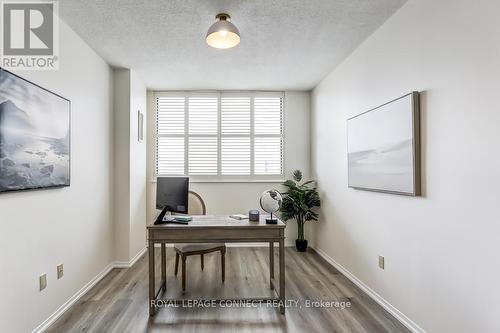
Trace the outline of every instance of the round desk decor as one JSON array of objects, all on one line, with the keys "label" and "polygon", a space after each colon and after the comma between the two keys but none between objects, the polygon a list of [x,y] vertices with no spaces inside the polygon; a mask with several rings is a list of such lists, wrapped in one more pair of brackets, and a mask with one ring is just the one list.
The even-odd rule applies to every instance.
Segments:
[{"label": "round desk decor", "polygon": [[282,202],[282,197],[279,191],[274,189],[270,189],[263,192],[260,199],[260,205],[262,209],[266,212],[271,214],[271,218],[266,218],[266,224],[277,224],[278,220],[276,217],[273,217],[273,213],[277,212],[281,208]]}]

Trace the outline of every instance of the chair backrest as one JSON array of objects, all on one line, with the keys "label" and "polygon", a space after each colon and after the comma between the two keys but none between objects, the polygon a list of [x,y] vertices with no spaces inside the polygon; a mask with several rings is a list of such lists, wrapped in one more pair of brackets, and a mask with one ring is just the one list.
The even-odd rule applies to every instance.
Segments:
[{"label": "chair backrest", "polygon": [[188,214],[191,215],[206,215],[206,207],[204,202],[200,195],[195,192],[191,191],[189,191],[188,198]]}]

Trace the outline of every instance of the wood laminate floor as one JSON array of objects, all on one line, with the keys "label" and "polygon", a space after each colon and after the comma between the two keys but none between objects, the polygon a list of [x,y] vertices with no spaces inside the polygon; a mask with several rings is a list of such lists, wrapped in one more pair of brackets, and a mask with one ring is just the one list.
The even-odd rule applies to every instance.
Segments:
[{"label": "wood laminate floor", "polygon": [[[410,332],[406,328],[312,250],[305,253],[297,253],[294,248],[286,248],[286,296],[289,301],[299,300],[298,307],[288,307],[285,315],[281,315],[277,309],[264,305],[254,308],[235,308],[225,304],[213,308],[187,307],[175,308],[171,307],[160,309],[156,316],[150,317],[148,311],[148,296],[147,255],[143,256],[134,266],[128,269],[114,269],[49,328],[47,332],[129,332],[134,333],[155,332],[205,333],[218,332],[300,333],[361,332],[365,333],[386,332]],[[271,296],[268,278],[268,248],[229,248],[226,257],[226,283],[221,283],[220,255],[216,253],[205,255],[205,270],[201,272],[199,255],[187,259],[187,290],[185,295],[181,295],[181,278],[174,276],[174,252],[172,248],[167,249],[167,297],[204,298],[223,298],[253,296]],[[351,302],[351,307],[342,309],[329,307],[305,308],[306,300]],[[159,247],[156,252],[159,275]],[[275,264],[279,261],[275,250]]]}]

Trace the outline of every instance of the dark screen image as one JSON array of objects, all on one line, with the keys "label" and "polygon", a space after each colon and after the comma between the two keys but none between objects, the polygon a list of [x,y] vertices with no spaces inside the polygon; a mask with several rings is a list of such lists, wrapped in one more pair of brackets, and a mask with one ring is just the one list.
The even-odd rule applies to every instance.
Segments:
[{"label": "dark screen image", "polygon": [[188,201],[189,181],[189,177],[158,177],[157,180],[156,209],[162,209],[166,207],[169,211],[174,212],[187,214],[188,210]]}]

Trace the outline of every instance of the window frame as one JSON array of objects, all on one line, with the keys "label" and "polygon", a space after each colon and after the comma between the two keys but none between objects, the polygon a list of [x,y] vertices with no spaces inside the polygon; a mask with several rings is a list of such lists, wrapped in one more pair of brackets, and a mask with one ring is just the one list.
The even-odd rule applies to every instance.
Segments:
[{"label": "window frame", "polygon": [[[286,166],[286,128],[285,124],[286,112],[286,105],[285,92],[281,91],[156,91],[153,93],[154,123],[153,135],[154,145],[154,158],[153,173],[154,177],[162,177],[189,176],[190,182],[207,183],[242,182],[282,182],[285,180]],[[221,151],[222,137],[250,137],[250,175],[221,175],[222,162]],[[188,147],[189,137],[217,137],[217,175],[189,175],[189,152]],[[188,97],[217,97],[217,135],[193,134],[190,135],[188,130],[189,124]],[[221,99],[224,97],[250,97],[250,134],[222,134],[221,127]],[[255,135],[254,130],[254,99],[257,97],[278,97],[282,99],[281,125],[281,135],[275,134],[261,134]],[[277,137],[281,138],[281,165],[281,174],[267,175],[255,175],[254,160],[254,141],[255,137]],[[185,98],[184,105],[185,125],[184,134],[158,134],[158,116],[157,97],[181,97]],[[184,174],[157,174],[158,156],[158,137],[180,137],[184,138]]]}]

